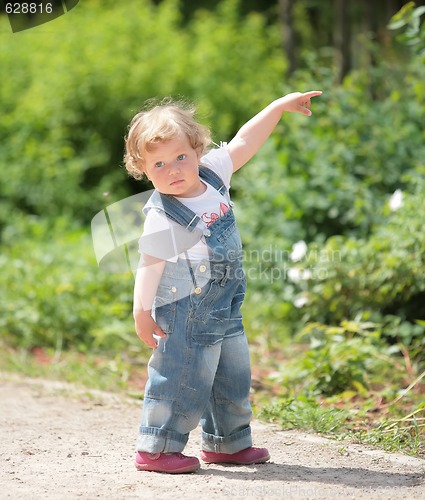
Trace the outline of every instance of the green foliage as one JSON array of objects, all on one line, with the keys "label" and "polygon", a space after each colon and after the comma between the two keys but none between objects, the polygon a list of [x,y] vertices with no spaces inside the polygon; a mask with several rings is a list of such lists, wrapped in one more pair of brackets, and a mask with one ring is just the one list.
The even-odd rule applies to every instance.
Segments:
[{"label": "green foliage", "polygon": [[[247,267],[252,276],[264,279],[252,280],[248,300],[249,304],[258,302],[260,293],[270,307],[256,308],[256,321],[263,324],[263,330],[273,325],[273,336],[278,339],[288,333],[288,325],[294,329],[310,321],[338,325],[341,321],[352,318],[360,318],[380,323],[384,337],[391,343],[400,342],[412,349],[412,354],[423,361],[424,330],[423,302],[425,295],[425,240],[421,222],[425,216],[424,185],[421,181],[412,194],[404,193],[402,206],[395,211],[390,211],[387,203],[381,211],[381,223],[373,226],[369,238],[356,238],[352,236],[335,236],[328,238],[324,244],[310,243],[305,256],[300,262],[291,262],[289,248],[284,255],[275,250],[275,255],[284,257],[270,262],[250,263]],[[252,266],[269,266],[263,274],[253,272]]]},{"label": "green foliage", "polygon": [[[344,86],[332,89],[330,80],[325,82],[324,94],[312,102],[313,118],[288,114],[284,117],[268,147],[263,148],[248,167],[251,175],[245,171],[235,177],[234,185],[243,198],[249,197],[249,204],[244,205],[241,211],[249,230],[247,237],[254,239],[257,231],[271,232],[277,218],[279,226],[277,233],[293,239],[323,239],[334,234],[351,233],[357,236],[367,236],[372,226],[380,220],[380,208],[389,194],[408,185],[411,174],[422,167],[425,150],[422,118],[425,110],[425,74],[422,65],[417,64],[399,72],[384,65],[379,71],[384,80],[380,92],[383,98],[377,101],[369,93],[369,78],[365,73],[357,73],[346,80]],[[255,202],[261,203],[262,218],[254,217],[255,227],[251,221]],[[256,179],[255,191],[252,190],[252,178]]]},{"label": "green foliage", "polygon": [[343,321],[340,326],[329,326],[317,323],[309,323],[295,338],[299,342],[309,342],[309,347],[290,361],[284,364],[275,377],[281,387],[285,388],[289,394],[306,394],[311,397],[324,396],[331,396],[349,391],[355,394],[365,395],[369,388],[371,379],[378,375],[382,375],[386,365],[386,360],[399,349],[387,345],[382,339],[382,333],[379,329],[379,324]]},{"label": "green foliage", "polygon": [[190,46],[186,54],[188,58],[186,68],[189,75],[187,93],[198,102],[201,114],[207,118],[215,137],[224,140],[237,131],[240,126],[258,110],[270,102],[271,98],[282,93],[281,84],[286,64],[280,48],[280,35],[278,25],[267,25],[264,17],[256,13],[249,14],[245,17],[241,17],[239,11],[240,0],[227,0],[220,3],[214,15],[205,11],[199,11],[186,29]]},{"label": "green foliage", "polygon": [[[370,445],[381,448],[389,452],[402,452],[422,457],[424,452],[423,427],[423,417],[414,417],[425,409],[422,404],[413,414],[400,419],[396,418],[385,419],[373,428],[368,428],[360,424],[360,419],[354,417],[356,413],[319,403],[313,399],[301,396],[297,398],[278,398],[262,406],[258,416],[267,421],[277,423],[286,429],[300,429],[319,433],[340,440]],[[344,444],[340,451],[343,455],[346,451],[346,447]]]},{"label": "green foliage", "polygon": [[264,406],[259,413],[260,418],[270,421],[277,422],[285,429],[300,429],[327,434],[337,433],[345,421],[349,417],[346,411],[324,407],[313,400],[303,397],[296,399],[281,399]]},{"label": "green foliage", "polygon": [[393,16],[388,27],[392,30],[398,30],[403,29],[403,31],[397,35],[397,39],[401,42],[412,48],[414,52],[421,56],[425,56],[425,24],[421,23],[420,19],[425,13],[425,6],[415,7],[415,2],[408,2],[400,11]]},{"label": "green foliage", "polygon": [[[337,325],[343,320],[357,317],[383,323],[385,334],[390,337],[397,328],[394,317],[408,322],[418,349],[422,330],[415,321],[423,319],[422,304],[424,296],[425,281],[423,271],[424,239],[421,227],[425,209],[423,184],[425,147],[422,119],[425,109],[425,75],[423,65],[414,60],[407,65],[400,67],[400,74],[383,64],[374,74],[376,80],[366,80],[366,74],[358,73],[346,79],[343,86],[326,92],[312,104],[313,116],[309,119],[302,116],[284,116],[277,133],[243,171],[235,176],[233,184],[239,199],[237,209],[247,257],[246,268],[251,276],[246,313],[254,325],[253,332],[272,330],[271,337],[278,340],[291,335],[310,320]],[[293,244],[298,241],[306,241],[308,248],[305,256],[299,263],[290,259]],[[402,196],[404,204],[399,210],[390,211],[390,203],[393,197]],[[381,97],[377,100],[369,91],[369,83]],[[258,306],[260,296],[264,303]],[[261,257],[252,259],[254,253]]]},{"label": "green foliage", "polygon": [[365,444],[381,448],[389,452],[396,453],[407,453],[414,456],[423,457],[424,453],[424,438],[422,430],[424,425],[393,426],[394,421],[386,421],[375,429],[358,431],[349,430],[345,436],[356,443]]},{"label": "green foliage", "polygon": [[112,351],[140,349],[140,342],[134,333],[131,308],[133,279],[131,275],[125,276],[106,274],[98,268],[94,258],[90,236],[81,230],[70,230],[69,225],[64,219],[58,218],[54,223],[24,219],[16,220],[4,235],[5,245],[0,259],[2,271],[2,286],[0,290],[0,330],[7,333],[7,337],[12,344],[28,349],[38,346],[51,347],[60,353],[62,349],[75,349],[83,352],[99,349]]},{"label": "green foliage", "polygon": [[[407,378],[413,378],[412,366],[408,366],[409,358],[402,345],[389,345],[385,340],[381,326],[370,322],[344,321],[338,326],[309,323],[296,338],[296,342],[302,342],[305,347],[300,351],[300,343],[296,351],[292,346],[290,359],[278,363],[276,371],[270,374],[269,380],[278,396],[264,401],[259,410],[259,417],[279,424],[286,428],[300,428],[356,442],[371,444],[392,452],[401,452],[422,456],[424,451],[423,442],[425,426],[422,380],[425,376],[425,370],[404,389],[400,390]],[[396,358],[403,349],[407,366]]]},{"label": "green foliage", "polygon": [[[338,261],[326,260],[321,261],[323,279],[312,281],[307,285],[308,317],[335,323],[345,318],[360,317],[384,322],[384,331],[387,336],[397,336],[408,345],[416,342],[423,345],[424,324],[414,322],[423,318],[423,311],[418,305],[423,302],[425,290],[425,239],[420,222],[425,216],[425,205],[423,201],[425,184],[421,183],[414,194],[405,194],[403,205],[397,211],[389,213],[380,225],[375,226],[368,240],[343,237],[330,237],[321,250],[322,255],[334,255],[336,250],[340,252]],[[395,315],[402,320],[413,323],[410,329],[402,328],[400,322],[395,320]],[[315,263],[309,262],[307,266]]]},{"label": "green foliage", "polygon": [[[5,75],[0,84],[0,132],[4,143],[0,151],[0,165],[7,174],[0,181],[0,227],[6,223],[12,207],[47,217],[56,213],[67,214],[85,223],[105,204],[103,193],[108,192],[112,203],[130,193],[130,181],[121,165],[126,128],[131,118],[148,98],[167,95],[182,95],[199,102],[201,115],[219,136],[217,142],[229,135],[271,96],[278,95],[285,62],[280,53],[278,27],[268,28],[261,14],[251,14],[243,20],[238,13],[238,1],[226,0],[215,13],[200,12],[189,24],[183,26],[177,0],[168,0],[155,7],[152,2],[131,1],[125,3],[113,2],[105,8],[97,2],[86,3],[66,16],[55,21],[48,32],[33,30],[9,37],[3,36],[0,48],[0,64]],[[0,30],[7,22],[6,18],[0,18]]]},{"label": "green foliage", "polygon": [[2,368],[2,376],[6,372],[18,373],[27,377],[66,381],[79,386],[109,391],[110,392],[127,390],[132,368],[135,364],[133,360],[133,366],[123,357],[121,353],[117,353],[111,356],[111,353],[105,352],[103,357],[92,353],[80,353],[74,350],[57,352],[52,348],[42,348],[38,347],[31,350],[11,347],[9,342],[0,339],[0,364]]}]

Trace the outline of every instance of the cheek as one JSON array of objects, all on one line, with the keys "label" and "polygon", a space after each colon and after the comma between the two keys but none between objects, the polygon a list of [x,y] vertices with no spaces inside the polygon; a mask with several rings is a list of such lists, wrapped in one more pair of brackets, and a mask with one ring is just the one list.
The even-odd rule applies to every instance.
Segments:
[{"label": "cheek", "polygon": [[143,173],[144,173],[148,180],[153,180],[151,179],[155,177],[155,173],[151,170],[153,169],[149,169],[145,166],[143,166]]}]

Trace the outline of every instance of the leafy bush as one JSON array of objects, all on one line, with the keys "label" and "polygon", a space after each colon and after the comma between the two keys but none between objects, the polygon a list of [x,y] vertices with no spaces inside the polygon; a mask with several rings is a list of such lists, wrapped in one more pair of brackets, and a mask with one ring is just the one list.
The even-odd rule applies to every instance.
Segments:
[{"label": "leafy bush", "polygon": [[0,259],[2,270],[2,286],[0,290],[0,329],[13,345],[29,349],[37,346],[52,347],[58,351],[71,348],[84,352],[97,349],[118,351],[123,349],[140,350],[140,342],[135,335],[132,317],[132,275],[108,275],[97,268],[89,234],[78,229],[70,230],[68,221],[58,217],[54,224],[31,219],[16,221],[13,228],[9,227],[4,236],[6,245]]},{"label": "leafy bush", "polygon": [[[269,266],[264,280],[251,280],[248,303],[258,302],[259,293],[270,300],[270,306],[256,317],[258,322],[264,321],[264,329],[273,328],[273,335],[280,339],[291,327],[293,332],[309,321],[338,325],[342,320],[356,318],[381,324],[384,335],[390,343],[401,341],[419,353],[424,344],[424,319],[422,306],[425,295],[425,239],[421,222],[425,216],[424,193],[424,183],[420,180],[414,193],[404,193],[402,206],[391,213],[387,204],[380,211],[382,222],[374,227],[368,239],[340,235],[328,238],[324,244],[312,243],[305,249],[305,256],[298,262],[291,261],[290,248],[279,262],[262,262],[256,265]],[[277,279],[272,281],[273,272]]]},{"label": "leafy bush", "polygon": [[[425,239],[420,221],[425,217],[425,208],[423,201],[425,183],[420,182],[415,194],[405,194],[403,205],[398,210],[387,215],[383,223],[375,228],[368,240],[338,237],[330,238],[321,251],[326,254],[338,249],[341,257],[339,262],[322,262],[324,279],[310,282],[306,293],[309,301],[308,316],[334,323],[346,318],[355,317],[383,321],[389,315],[395,315],[412,323],[423,318],[423,312],[420,306],[425,296]],[[411,333],[419,339],[423,338],[424,328],[418,323]],[[386,332],[390,336],[391,326],[396,326],[393,321],[387,321]],[[403,335],[405,341],[410,339]]]},{"label": "leafy bush", "polygon": [[[0,48],[0,64],[7,77],[0,81],[0,112],[2,116],[0,127],[3,145],[0,151],[0,164],[7,175],[0,180],[0,227],[8,222],[11,207],[47,217],[59,213],[66,214],[86,223],[105,203],[103,193],[108,192],[112,203],[146,186],[127,181],[127,174],[118,166],[122,163],[123,140],[130,118],[138,111],[145,100],[155,96],[182,95],[200,102],[200,113],[218,135],[217,140],[223,139],[265,102],[263,98],[278,94],[285,63],[280,52],[279,35],[276,27],[268,28],[260,14],[252,14],[243,20],[238,13],[238,1],[226,0],[215,13],[200,13],[187,25],[183,26],[177,0],[167,0],[156,6],[151,2],[130,1],[125,3],[109,2],[107,7],[95,2],[82,4],[69,15],[56,20],[46,33],[35,29],[30,32],[3,38]],[[7,20],[1,17],[0,27],[5,27]]]},{"label": "leafy bush", "polygon": [[379,329],[379,325],[372,323],[363,323],[352,321],[343,321],[340,326],[334,327],[313,323],[306,326],[297,338],[310,341],[310,348],[299,362],[305,367],[300,372],[300,377],[313,393],[329,396],[341,393],[350,390],[364,395],[369,387],[370,377],[379,373],[381,376],[386,363],[382,361],[391,354],[398,351],[388,347],[382,339],[382,335]]},{"label": "leafy bush", "polygon": [[[380,208],[390,194],[409,185],[411,176],[416,172],[420,173],[425,155],[423,116],[425,112],[425,72],[422,64],[417,62],[398,71],[383,64],[373,75],[358,72],[346,79],[343,86],[334,88],[330,79],[322,82],[324,94],[312,102],[313,117],[309,118],[292,114],[284,115],[272,139],[243,171],[235,176],[234,187],[241,200],[241,213],[246,230],[245,240],[255,239],[258,232],[263,236],[276,235],[278,240],[284,235],[291,240],[321,241],[334,234],[350,234],[367,238],[373,225],[381,220]],[[380,85],[380,98],[376,99],[368,93],[368,84]],[[302,90],[318,84],[309,80],[296,85]],[[261,206],[261,217],[255,216]],[[276,220],[279,227],[274,231]]]},{"label": "leafy bush", "polygon": [[[423,253],[424,247],[421,225],[423,217],[423,184],[419,183],[425,171],[423,160],[425,153],[422,117],[425,112],[424,66],[415,61],[405,67],[405,79],[391,73],[384,63],[376,72],[387,76],[379,81],[380,99],[373,98],[368,92],[368,82],[361,72],[354,74],[339,87],[317,99],[312,106],[314,117],[284,116],[276,134],[245,169],[236,175],[233,183],[238,199],[237,210],[246,253],[246,268],[254,278],[250,280],[247,299],[246,316],[253,333],[270,331],[270,337],[278,340],[293,334],[310,320],[337,325],[344,319],[362,318],[382,323],[387,336],[393,336],[397,327],[391,317],[398,316],[409,324],[410,336],[419,339],[423,328],[415,322],[423,318],[420,305],[424,297]],[[293,246],[297,241],[306,241],[308,248],[300,263],[290,258]],[[388,204],[394,193],[404,195],[404,207],[392,213]],[[252,254],[261,255],[253,260]]]},{"label": "leafy bush", "polygon": [[291,397],[303,394],[309,397],[332,396],[350,391],[354,394],[365,395],[370,387],[370,381],[376,379],[377,375],[381,375],[389,368],[388,360],[392,354],[399,352],[398,348],[389,347],[382,338],[382,333],[377,324],[351,321],[343,321],[339,326],[329,326],[318,323],[310,323],[296,336],[295,340],[304,344],[308,343],[308,347],[281,367],[275,377],[281,387],[284,394]]},{"label": "leafy bush", "polygon": [[425,13],[425,7],[423,6],[415,7],[415,2],[410,1],[400,9],[400,11],[393,16],[389,25],[389,29],[396,30],[402,29],[402,32],[397,35],[398,40],[410,48],[421,57],[425,58],[425,24],[421,24],[420,19]]}]

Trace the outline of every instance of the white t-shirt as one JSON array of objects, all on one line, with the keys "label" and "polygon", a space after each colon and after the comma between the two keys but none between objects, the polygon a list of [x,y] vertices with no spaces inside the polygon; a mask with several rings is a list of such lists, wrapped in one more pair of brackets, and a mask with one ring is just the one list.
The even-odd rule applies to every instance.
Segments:
[{"label": "white t-shirt", "polygon": [[[175,197],[182,203],[200,217],[197,227],[202,231],[227,212],[229,208],[230,200],[229,195],[223,196],[213,187],[201,179],[207,188],[205,192],[198,196],[188,198]],[[230,188],[230,181],[233,170],[233,164],[229,153],[225,145],[210,151],[202,157],[200,163],[214,171],[223,181],[226,187],[228,192]],[[163,211],[159,211],[149,208],[144,225],[143,237],[156,232],[170,230],[178,224],[167,217]],[[208,247],[205,241],[205,237],[201,237],[200,241],[190,248],[184,253],[166,259],[171,262],[176,262],[179,257],[184,258],[189,258],[191,262],[197,262],[209,258],[209,252]],[[143,249],[139,247],[139,252],[142,253]]]}]

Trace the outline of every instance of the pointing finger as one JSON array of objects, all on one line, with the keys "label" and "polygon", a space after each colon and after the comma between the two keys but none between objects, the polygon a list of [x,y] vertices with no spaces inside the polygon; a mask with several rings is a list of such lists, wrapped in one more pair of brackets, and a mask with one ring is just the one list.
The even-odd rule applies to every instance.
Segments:
[{"label": "pointing finger", "polygon": [[312,97],[318,96],[322,95],[322,91],[310,91],[303,93],[303,97],[310,99]]}]

